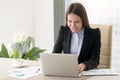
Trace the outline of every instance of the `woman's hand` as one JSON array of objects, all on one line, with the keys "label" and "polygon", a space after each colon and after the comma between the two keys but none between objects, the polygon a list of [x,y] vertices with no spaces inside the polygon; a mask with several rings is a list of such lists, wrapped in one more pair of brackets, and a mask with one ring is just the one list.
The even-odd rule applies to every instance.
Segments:
[{"label": "woman's hand", "polygon": [[81,73],[85,70],[86,66],[86,65],[82,63],[78,65],[79,73]]}]

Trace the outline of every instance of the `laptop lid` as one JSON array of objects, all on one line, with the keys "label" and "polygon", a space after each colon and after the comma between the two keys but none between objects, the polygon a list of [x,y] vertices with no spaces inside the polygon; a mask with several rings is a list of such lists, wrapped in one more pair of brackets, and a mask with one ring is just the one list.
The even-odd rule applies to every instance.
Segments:
[{"label": "laptop lid", "polygon": [[41,55],[40,53],[41,63],[44,76],[45,75],[60,76],[75,77],[79,77],[78,63],[77,59],[77,55],[71,54],[60,54],[56,53],[58,54],[54,53],[55,54],[51,53],[42,53]]}]

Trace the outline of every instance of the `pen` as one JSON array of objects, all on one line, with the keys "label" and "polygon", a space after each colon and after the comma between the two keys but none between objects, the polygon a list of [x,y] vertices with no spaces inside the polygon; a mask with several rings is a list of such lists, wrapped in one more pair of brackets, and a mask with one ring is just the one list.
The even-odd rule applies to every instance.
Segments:
[{"label": "pen", "polygon": [[39,67],[36,71],[37,74],[40,70],[40,69]]},{"label": "pen", "polygon": [[83,74],[81,74],[80,79],[81,80],[86,80]]},{"label": "pen", "polygon": [[25,74],[19,74],[15,76],[21,77],[25,76]]}]

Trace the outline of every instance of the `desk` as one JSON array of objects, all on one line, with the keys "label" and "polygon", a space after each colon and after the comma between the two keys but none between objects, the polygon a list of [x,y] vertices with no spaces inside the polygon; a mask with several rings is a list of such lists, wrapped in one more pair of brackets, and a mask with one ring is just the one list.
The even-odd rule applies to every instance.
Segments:
[{"label": "desk", "polygon": [[[48,76],[40,75],[39,75],[26,79],[23,80],[27,80],[120,80],[120,75],[118,76],[83,76],[82,79],[78,78],[63,77]],[[20,79],[8,76],[8,72],[7,71],[11,69],[13,69],[13,67],[11,67],[11,59],[4,58],[0,58],[0,80],[21,80],[23,79]],[[28,65],[26,66],[40,66],[40,63],[36,61],[33,61],[27,60],[24,62]]]}]

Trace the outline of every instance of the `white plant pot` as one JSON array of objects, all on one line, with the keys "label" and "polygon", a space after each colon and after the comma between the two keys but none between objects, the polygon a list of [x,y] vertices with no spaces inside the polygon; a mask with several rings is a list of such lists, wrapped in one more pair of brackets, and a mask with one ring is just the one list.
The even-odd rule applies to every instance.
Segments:
[{"label": "white plant pot", "polygon": [[12,61],[11,66],[16,67],[23,67],[24,65],[24,60],[22,59],[12,59]]}]

